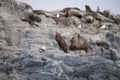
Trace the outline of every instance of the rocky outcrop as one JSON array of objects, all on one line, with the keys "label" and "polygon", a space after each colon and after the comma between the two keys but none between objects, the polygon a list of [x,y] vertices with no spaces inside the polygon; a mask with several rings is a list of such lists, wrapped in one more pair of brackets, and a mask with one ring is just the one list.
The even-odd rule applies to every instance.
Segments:
[{"label": "rocky outcrop", "polygon": [[[78,8],[72,7],[74,8],[65,8],[61,10],[53,11],[36,10],[32,10],[32,14],[33,14],[40,18],[42,20],[34,23],[39,26],[34,25],[30,26],[29,23],[21,20],[24,15],[25,14],[21,11],[23,10],[24,11],[26,5],[30,7],[30,5],[23,3],[25,5],[16,4],[15,0],[0,0],[0,80],[119,80],[120,78],[120,23],[120,18],[119,14],[115,15],[108,11],[98,12],[93,11],[90,7],[91,6],[86,5],[86,10],[81,10]],[[68,48],[67,54],[62,50],[60,49],[58,44],[56,40],[55,39],[56,31],[60,33]],[[86,46],[87,51],[84,51],[84,49],[74,50],[68,49],[71,45],[71,39],[75,36],[76,36],[75,40],[76,42]],[[17,2],[17,3],[21,3],[21,2]],[[59,14],[59,16],[55,15]]]}]

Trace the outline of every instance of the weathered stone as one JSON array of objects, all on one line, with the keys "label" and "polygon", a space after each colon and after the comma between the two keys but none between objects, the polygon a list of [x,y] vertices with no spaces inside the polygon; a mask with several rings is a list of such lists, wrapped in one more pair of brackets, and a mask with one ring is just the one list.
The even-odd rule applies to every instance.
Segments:
[{"label": "weathered stone", "polygon": [[2,46],[3,45],[7,45],[7,43],[4,39],[0,39],[0,45]]},{"label": "weathered stone", "polygon": [[119,42],[120,37],[119,36],[109,32],[105,34],[107,40],[110,41],[111,45],[111,47],[115,49],[119,49],[120,47],[120,40]]},{"label": "weathered stone", "polygon": [[[51,12],[47,11],[39,12],[38,10],[37,14],[40,13],[39,17],[41,18],[41,23],[35,23],[40,26],[31,26],[26,22],[21,21],[21,17],[23,13],[16,8],[21,8],[24,12],[25,4],[29,6],[29,5],[25,3],[24,5],[16,5],[14,6],[11,4],[12,0],[0,0],[0,80],[119,80],[120,78],[120,65],[119,67],[120,59],[120,53],[119,55],[120,49],[120,25],[116,24],[116,20],[120,21],[119,20],[119,16],[118,15],[116,16],[111,14],[107,12],[103,13],[97,12],[97,13],[92,10],[91,10],[89,6],[86,7],[87,12],[81,10],[77,8],[66,8],[62,10],[51,11]],[[68,54],[66,54],[60,49],[55,40],[55,34],[56,30],[62,34],[63,39],[65,39],[68,47],[70,46],[70,42],[71,38],[76,35],[76,36],[81,44],[86,45],[88,48],[88,54],[84,51],[80,50],[81,51],[72,51],[68,48]],[[105,24],[107,27],[107,29],[103,30],[100,27]],[[59,24],[55,24],[58,20]],[[55,15],[59,13],[59,16]],[[67,14],[69,17],[66,16],[66,12]]]},{"label": "weathered stone", "polygon": [[5,39],[5,34],[4,30],[0,30],[0,39]]}]

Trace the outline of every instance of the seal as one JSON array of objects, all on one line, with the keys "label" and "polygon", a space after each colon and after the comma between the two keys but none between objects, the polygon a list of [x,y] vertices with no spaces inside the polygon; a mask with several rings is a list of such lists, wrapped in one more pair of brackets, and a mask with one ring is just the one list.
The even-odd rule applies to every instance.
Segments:
[{"label": "seal", "polygon": [[65,41],[62,37],[60,33],[56,32],[55,39],[57,42],[60,48],[61,49],[66,53],[68,53],[68,50],[67,45]]},{"label": "seal", "polygon": [[33,22],[41,22],[41,18],[36,14],[34,14],[32,9],[30,8],[32,7],[26,6],[24,11],[23,12],[24,16],[24,20],[23,18],[22,21],[26,21],[31,25],[32,25],[39,26]]},{"label": "seal", "polygon": [[66,7],[68,8],[64,8],[59,12],[65,13],[69,11],[71,9],[81,10],[79,8],[75,7]]},{"label": "seal", "polygon": [[88,50],[87,46],[78,42],[77,41],[75,37],[72,37],[70,47],[69,46],[70,50],[76,51],[74,50],[84,50],[87,54]]},{"label": "seal", "polygon": [[93,12],[89,5],[85,5],[86,12]]},{"label": "seal", "polygon": [[92,15],[88,15],[86,16],[85,16],[87,23],[93,23],[94,21],[94,16]]},{"label": "seal", "polygon": [[[80,9],[76,7],[67,7],[67,8],[64,8],[60,12],[62,13],[65,13],[65,17],[67,18],[68,17],[72,15],[75,15],[76,16],[79,17],[79,14],[78,13],[80,11]],[[76,12],[77,12],[77,13]],[[77,15],[76,14],[77,14]]]},{"label": "seal", "polygon": [[34,13],[38,15],[43,15],[47,17],[48,18],[53,18],[53,16],[50,12],[42,10],[33,10],[33,14]]}]

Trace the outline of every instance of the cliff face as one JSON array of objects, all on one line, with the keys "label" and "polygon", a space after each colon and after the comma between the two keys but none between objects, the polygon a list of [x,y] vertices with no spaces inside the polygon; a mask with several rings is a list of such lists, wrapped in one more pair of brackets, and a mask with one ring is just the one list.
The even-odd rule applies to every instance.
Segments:
[{"label": "cliff face", "polygon": [[[31,7],[28,4],[9,0],[0,0],[0,80],[119,80],[120,78],[120,15],[115,15],[110,12],[106,10],[102,12],[98,11],[93,11],[90,7],[86,5],[86,10],[84,11],[77,8],[65,8],[61,10],[50,12],[42,10],[32,10],[26,20],[26,16],[24,16],[24,11],[26,10],[26,6]],[[64,53],[63,49],[60,49],[58,44],[55,38],[56,32],[60,32],[61,36],[66,43],[68,48],[68,53]],[[71,49],[69,48],[71,44],[71,39],[74,38],[78,46],[86,46],[88,51],[85,51],[86,48],[78,47],[82,50],[75,50],[76,46]],[[40,19],[40,23],[35,21],[36,17]]]}]

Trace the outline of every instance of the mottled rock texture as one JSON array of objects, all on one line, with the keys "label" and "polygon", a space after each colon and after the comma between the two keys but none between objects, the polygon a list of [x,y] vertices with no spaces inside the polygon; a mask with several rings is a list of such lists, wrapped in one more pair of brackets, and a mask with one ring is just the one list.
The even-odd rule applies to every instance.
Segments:
[{"label": "mottled rock texture", "polygon": [[[86,10],[82,10],[78,8],[73,7],[69,8],[64,8],[63,10],[51,11],[38,10],[34,11],[34,9],[32,14],[37,15],[37,17],[42,20],[39,22],[34,22],[36,25],[33,24],[32,26],[26,21],[22,21],[22,20],[25,16],[23,13],[26,8],[26,7],[31,6],[25,3],[17,2],[14,0],[0,0],[0,80],[120,80],[120,14],[116,15],[112,14],[113,13],[108,10],[104,10],[103,12],[99,11],[100,12],[93,11],[87,4]],[[63,53],[65,52],[61,49],[60,49],[58,44],[55,39],[56,31],[60,33],[65,41],[67,45],[68,49],[68,53]],[[69,49],[71,42],[72,37],[76,36],[76,42],[81,43],[81,44],[86,46],[87,48],[87,53],[83,50],[73,50]],[[55,15],[57,14],[61,15],[58,17]],[[101,27],[104,25],[106,27]]]}]

